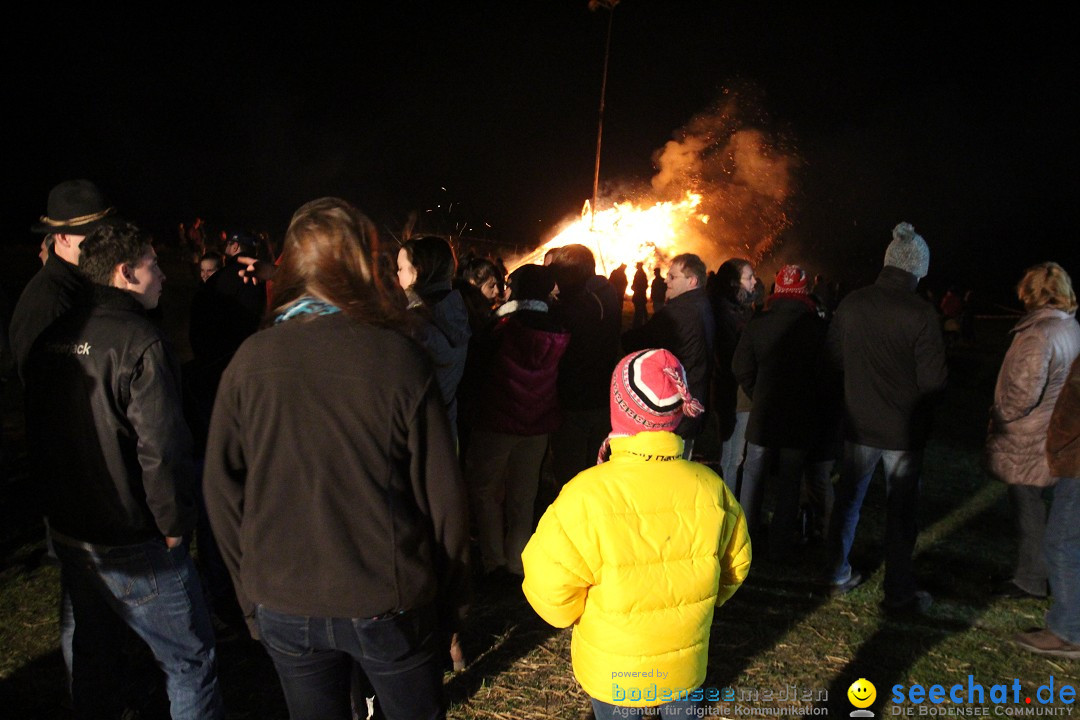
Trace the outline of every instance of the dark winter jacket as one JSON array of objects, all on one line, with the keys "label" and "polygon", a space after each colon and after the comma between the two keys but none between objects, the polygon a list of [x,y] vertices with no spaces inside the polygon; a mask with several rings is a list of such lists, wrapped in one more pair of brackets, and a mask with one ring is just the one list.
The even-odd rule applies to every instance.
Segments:
[{"label": "dark winter jacket", "polygon": [[[622,334],[624,352],[650,348],[663,348],[673,353],[684,366],[691,395],[709,409],[710,399],[710,384],[715,358],[715,327],[713,315],[707,296],[702,288],[696,288],[685,292],[670,300],[644,324]],[[691,440],[700,433],[705,417],[704,413],[694,418],[685,416],[675,432],[683,437]]]},{"label": "dark winter jacket", "polygon": [[91,285],[75,266],[56,255],[54,248],[50,247],[48,260],[27,284],[14,309],[10,325],[10,344],[19,377],[25,381],[26,363],[33,345],[38,336],[63,313],[77,305],[85,304],[89,298]]},{"label": "dark winter jacket", "polygon": [[1049,425],[1046,445],[1050,469],[1053,476],[1060,478],[1080,478],[1080,357],[1074,362],[1056,403]]},{"label": "dark winter jacket", "polygon": [[500,316],[490,335],[491,350],[484,354],[488,357],[486,379],[479,396],[475,428],[506,434],[526,436],[547,434],[558,428],[562,418],[558,399],[557,382],[559,363],[571,338],[551,317],[541,301],[511,301],[499,308]]},{"label": "dark winter jacket", "polygon": [[721,436],[725,440],[729,438],[735,427],[735,412],[750,410],[751,402],[741,390],[732,369],[734,354],[743,330],[753,314],[753,309],[748,296],[743,300],[730,295],[714,297],[712,305],[716,324],[716,358],[711,387],[711,407],[718,419]]},{"label": "dark winter jacket", "polygon": [[370,618],[436,603],[448,627],[460,621],[466,607],[468,532],[464,488],[446,413],[427,354],[419,344],[397,332],[358,323],[342,313],[289,320],[255,334],[242,345],[222,378],[213,414],[204,475],[207,511],[243,610],[250,617],[257,603],[287,614],[355,618]]},{"label": "dark winter jacket", "polygon": [[191,345],[196,358],[205,363],[216,365],[222,370],[241,343],[258,329],[266,309],[266,288],[261,284],[245,283],[239,274],[242,267],[236,257],[229,257],[222,268],[215,273],[199,288],[193,301],[189,333]]},{"label": "dark winter jacket", "polygon": [[94,286],[91,304],[74,309],[52,324],[35,342],[27,369],[27,428],[34,459],[33,467],[45,499],[45,512],[52,528],[74,539],[108,545],[135,544],[155,537],[184,535],[193,529],[196,517],[191,439],[182,414],[179,368],[163,334],[146,316],[142,306],[129,293],[112,287]]},{"label": "dark winter jacket", "polygon": [[552,319],[569,333],[570,339],[559,365],[558,378],[559,401],[564,410],[582,410],[605,409],[609,407],[611,375],[620,357],[621,303],[616,292],[604,278],[596,275],[594,281],[575,291],[561,291],[550,311]]},{"label": "dark winter jacket", "polygon": [[810,301],[774,295],[763,312],[755,316],[744,328],[733,357],[732,369],[742,388],[753,401],[746,430],[746,439],[753,444],[770,448],[809,448],[816,440],[822,421],[823,404],[819,389],[822,385],[823,357],[827,325],[817,314]]},{"label": "dark winter jacket", "polygon": [[840,303],[829,329],[828,344],[830,359],[836,370],[843,373],[845,412],[845,438],[852,442],[878,448],[898,450],[919,450],[925,447],[933,412],[947,379],[944,344],[939,320],[935,308],[916,294],[917,279],[911,273],[886,265],[874,284],[852,292]]},{"label": "dark winter jacket", "polygon": [[438,384],[452,427],[456,433],[458,405],[458,387],[464,373],[471,331],[468,312],[461,291],[451,289],[450,282],[428,288],[421,297],[422,303],[411,308],[422,319],[417,331],[417,338],[429,353],[432,359]]}]

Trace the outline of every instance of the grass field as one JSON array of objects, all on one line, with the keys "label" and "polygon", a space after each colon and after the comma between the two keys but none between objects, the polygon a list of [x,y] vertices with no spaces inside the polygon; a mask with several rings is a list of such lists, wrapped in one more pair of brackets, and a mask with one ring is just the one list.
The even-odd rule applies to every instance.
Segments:
[{"label": "grass field", "polygon": [[[996,599],[989,595],[991,576],[1006,572],[1015,549],[1010,515],[1003,487],[986,478],[979,463],[993,381],[1008,340],[1003,323],[984,325],[977,345],[950,352],[950,387],[925,459],[917,571],[936,601],[928,616],[899,621],[880,612],[883,487],[876,480],[867,498],[853,556],[856,565],[873,571],[868,582],[844,597],[829,598],[816,583],[821,564],[821,548],[810,547],[793,563],[781,565],[756,560],[746,584],[715,616],[706,688],[726,689],[734,699],[715,704],[715,716],[740,717],[751,711],[847,717],[852,708],[845,695],[851,682],[864,677],[877,687],[877,700],[870,708],[880,716],[923,715],[925,711],[964,710],[953,705],[892,704],[893,685],[967,685],[969,676],[986,689],[986,714],[1000,716],[1071,707],[1058,702],[1044,709],[1037,694],[1041,685],[1080,685],[1080,661],[1051,661],[1022,651],[1009,642],[1014,633],[1040,624],[1049,601]],[[63,668],[57,645],[57,568],[45,561],[40,520],[29,510],[33,493],[21,471],[17,401],[6,393],[5,433],[13,459],[0,501],[0,718],[65,718]],[[471,663],[464,672],[446,676],[451,718],[588,718],[588,701],[572,677],[569,654],[570,631],[549,628],[533,614],[515,587],[492,587],[479,590],[463,641]],[[230,718],[285,718],[287,714],[271,664],[257,644],[235,637],[219,644],[220,672]],[[147,718],[164,716],[156,670],[133,674],[130,693]],[[991,685],[1020,683],[1019,704],[992,705]]]}]

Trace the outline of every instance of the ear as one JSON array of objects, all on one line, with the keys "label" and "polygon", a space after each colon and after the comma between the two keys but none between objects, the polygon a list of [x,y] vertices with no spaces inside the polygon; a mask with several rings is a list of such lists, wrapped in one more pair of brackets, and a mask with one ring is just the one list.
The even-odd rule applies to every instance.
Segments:
[{"label": "ear", "polygon": [[112,285],[120,289],[128,289],[129,286],[138,284],[132,267],[125,263],[119,263],[115,266],[112,278]]}]

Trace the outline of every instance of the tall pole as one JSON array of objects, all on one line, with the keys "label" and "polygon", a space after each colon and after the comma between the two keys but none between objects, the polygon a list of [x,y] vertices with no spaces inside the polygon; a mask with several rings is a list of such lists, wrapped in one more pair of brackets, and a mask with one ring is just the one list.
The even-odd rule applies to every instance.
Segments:
[{"label": "tall pole", "polygon": [[592,196],[590,208],[590,231],[594,228],[595,211],[597,203],[598,187],[602,140],[603,120],[605,104],[606,88],[612,31],[614,8],[619,0],[607,0],[597,3],[605,6],[609,11],[609,20],[607,32],[599,109],[599,114]]}]

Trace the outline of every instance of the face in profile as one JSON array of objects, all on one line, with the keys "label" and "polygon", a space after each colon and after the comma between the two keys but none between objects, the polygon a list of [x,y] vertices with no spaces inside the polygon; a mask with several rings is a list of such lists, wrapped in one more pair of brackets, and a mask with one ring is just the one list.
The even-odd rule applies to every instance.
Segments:
[{"label": "face in profile", "polygon": [[397,270],[398,282],[402,289],[407,289],[416,283],[417,275],[417,271],[410,261],[406,250],[403,248],[399,250],[397,261]]},{"label": "face in profile", "polygon": [[755,286],[755,280],[752,267],[749,265],[745,265],[742,269],[740,276],[740,287],[748,293],[753,293]]},{"label": "face in profile", "polygon": [[495,277],[489,277],[480,284],[479,288],[484,297],[488,300],[494,302],[498,296],[498,286]]},{"label": "face in profile", "polygon": [[153,309],[158,305],[162,291],[165,276],[158,264],[158,258],[153,248],[149,247],[134,267],[130,268],[130,276],[127,280],[127,288],[146,309]]}]

